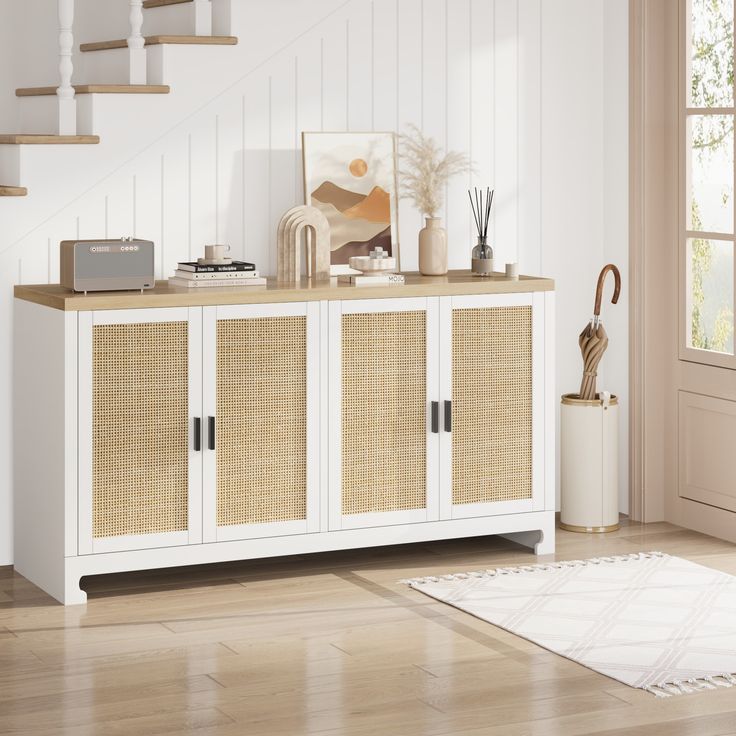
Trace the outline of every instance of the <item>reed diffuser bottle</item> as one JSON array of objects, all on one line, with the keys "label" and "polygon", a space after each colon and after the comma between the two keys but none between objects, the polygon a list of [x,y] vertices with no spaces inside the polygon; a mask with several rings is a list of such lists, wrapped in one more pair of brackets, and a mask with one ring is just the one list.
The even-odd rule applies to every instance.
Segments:
[{"label": "reed diffuser bottle", "polygon": [[477,232],[477,243],[472,250],[471,263],[472,274],[480,276],[491,276],[494,271],[494,256],[492,247],[488,243],[487,234],[494,191],[487,188],[485,193],[475,188],[474,192],[468,191]]}]

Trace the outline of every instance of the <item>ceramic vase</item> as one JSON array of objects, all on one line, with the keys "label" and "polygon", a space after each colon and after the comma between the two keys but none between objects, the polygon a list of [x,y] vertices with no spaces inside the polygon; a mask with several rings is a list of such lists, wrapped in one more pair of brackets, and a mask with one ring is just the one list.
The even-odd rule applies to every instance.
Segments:
[{"label": "ceramic vase", "polygon": [[431,276],[447,274],[447,232],[441,225],[441,218],[435,217],[426,217],[425,227],[420,230],[419,235],[418,254],[419,270],[421,274]]}]

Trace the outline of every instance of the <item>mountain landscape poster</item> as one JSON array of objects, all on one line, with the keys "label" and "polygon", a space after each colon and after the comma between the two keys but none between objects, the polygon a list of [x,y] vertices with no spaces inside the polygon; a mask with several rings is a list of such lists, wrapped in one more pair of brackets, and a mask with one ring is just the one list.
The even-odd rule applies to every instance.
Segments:
[{"label": "mountain landscape poster", "polygon": [[350,272],[347,261],[351,256],[366,255],[378,245],[391,255],[398,258],[397,198],[396,175],[396,149],[394,133],[337,133],[303,132],[302,137],[306,204],[316,207],[327,217],[331,232],[331,274]]}]

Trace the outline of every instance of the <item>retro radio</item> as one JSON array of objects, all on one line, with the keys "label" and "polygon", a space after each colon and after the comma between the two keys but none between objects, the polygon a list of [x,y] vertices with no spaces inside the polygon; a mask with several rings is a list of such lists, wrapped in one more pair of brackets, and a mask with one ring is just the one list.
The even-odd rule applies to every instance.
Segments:
[{"label": "retro radio", "polygon": [[60,248],[60,275],[61,285],[77,292],[125,290],[141,290],[153,288],[155,283],[154,272],[154,242],[129,238],[122,238],[118,240],[92,240],[62,241]]}]

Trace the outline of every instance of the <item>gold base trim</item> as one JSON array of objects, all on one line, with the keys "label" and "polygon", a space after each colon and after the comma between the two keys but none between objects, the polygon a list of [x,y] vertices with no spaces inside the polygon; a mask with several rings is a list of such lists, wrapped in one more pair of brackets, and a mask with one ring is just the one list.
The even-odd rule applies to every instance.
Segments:
[{"label": "gold base trim", "polygon": [[589,527],[572,525],[559,522],[559,528],[563,530],[578,533],[606,533],[615,531],[620,528],[620,524],[618,523],[606,526],[599,526]]}]

